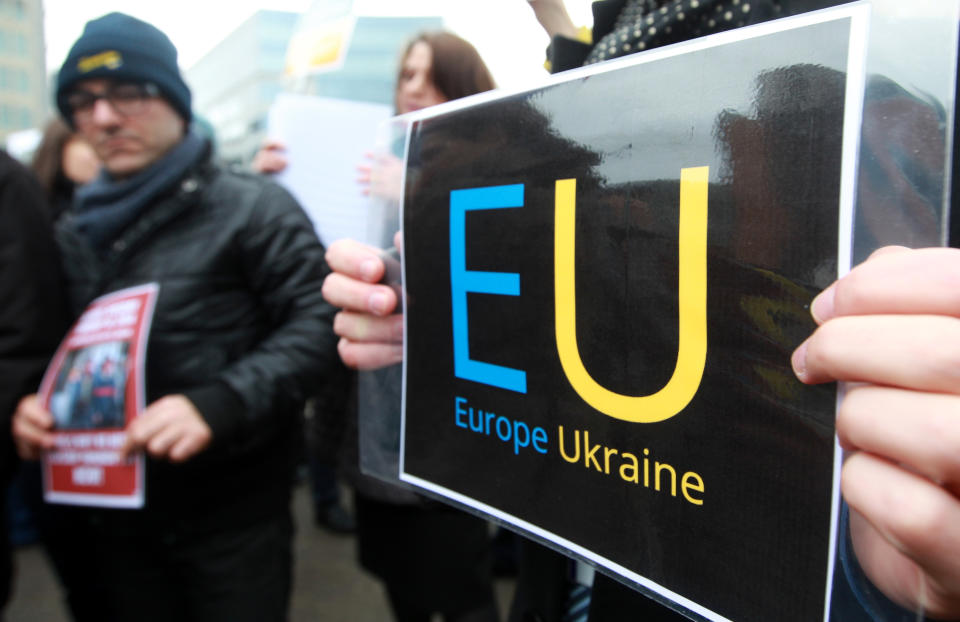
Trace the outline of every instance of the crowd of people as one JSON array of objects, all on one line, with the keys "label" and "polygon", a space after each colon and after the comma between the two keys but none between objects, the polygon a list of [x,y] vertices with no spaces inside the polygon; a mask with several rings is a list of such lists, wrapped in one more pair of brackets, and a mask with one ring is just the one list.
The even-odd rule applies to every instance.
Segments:
[{"label": "crowd of people", "polygon": [[[348,396],[354,379],[343,367],[368,371],[402,362],[402,320],[397,291],[381,282],[386,268],[381,250],[345,239],[324,247],[297,201],[268,177],[286,166],[282,145],[269,143],[248,173],[218,164],[208,139],[194,128],[191,93],[178,68],[176,48],[160,30],[128,15],[112,13],[88,22],[60,69],[54,95],[60,118],[50,124],[32,172],[0,151],[0,376],[0,412],[10,423],[0,460],[3,478],[8,480],[17,459],[33,462],[55,447],[55,430],[66,421],[41,404],[35,389],[68,325],[98,296],[145,283],[159,283],[145,369],[146,409],[124,426],[123,455],[146,455],[147,502],[137,510],[42,504],[38,518],[45,545],[63,587],[71,615],[78,621],[175,620],[261,622],[287,620],[292,580],[291,484],[303,448],[303,405],[312,397],[325,423],[319,436],[339,439],[338,469],[354,490],[359,562],[383,583],[396,622],[429,621],[436,613],[449,622],[497,622],[488,525],[480,518],[361,474],[358,464],[356,406]],[[838,620],[896,619],[920,608],[932,619],[960,619],[960,468],[958,363],[960,251],[954,249],[883,248],[811,301],[816,330],[795,350],[791,363],[801,383],[849,382],[835,424],[845,455],[842,479],[845,536],[850,542],[848,599],[836,599]],[[613,0],[595,2],[593,32],[576,28],[559,0],[528,1],[549,36],[548,65],[555,72],[733,28],[837,4],[829,0]],[[402,114],[495,88],[490,72],[471,44],[445,31],[417,36],[401,53],[393,107]],[[521,540],[516,594],[509,615],[510,622],[563,620],[576,562],[531,541]],[[584,617],[592,621],[684,619],[660,603],[598,573]],[[75,424],[101,428],[115,420],[119,372],[113,359],[98,360],[101,391],[89,391],[103,420]],[[0,607],[7,601],[11,579],[10,548],[0,536]],[[64,378],[63,387],[81,387],[84,377]]]}]

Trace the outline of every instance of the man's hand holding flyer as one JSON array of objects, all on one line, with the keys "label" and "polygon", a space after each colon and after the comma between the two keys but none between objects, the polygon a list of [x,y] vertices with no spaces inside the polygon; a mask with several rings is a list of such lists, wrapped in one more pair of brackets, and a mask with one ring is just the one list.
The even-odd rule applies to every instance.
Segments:
[{"label": "man's hand holding flyer", "polygon": [[144,498],[144,463],[142,454],[124,457],[122,451],[126,437],[124,429],[144,409],[145,393],[143,374],[146,344],[158,289],[155,283],[114,292],[94,300],[75,323],[58,349],[42,381],[39,397],[41,403],[54,417],[55,447],[43,455],[44,497],[48,502],[115,507],[142,507]]}]

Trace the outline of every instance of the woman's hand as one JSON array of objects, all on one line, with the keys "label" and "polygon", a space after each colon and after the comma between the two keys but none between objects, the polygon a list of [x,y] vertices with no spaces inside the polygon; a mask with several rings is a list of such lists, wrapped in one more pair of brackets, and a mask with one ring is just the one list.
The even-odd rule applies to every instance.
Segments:
[{"label": "woman's hand", "polygon": [[395,201],[399,201],[403,174],[403,162],[391,154],[376,154],[368,152],[363,155],[369,161],[357,164],[357,182],[361,189],[361,193],[366,196],[371,196]]},{"label": "woman's hand", "polygon": [[285,155],[285,146],[282,142],[268,139],[263,144],[254,157],[251,165],[254,171],[263,174],[272,174],[281,172],[289,165]]}]

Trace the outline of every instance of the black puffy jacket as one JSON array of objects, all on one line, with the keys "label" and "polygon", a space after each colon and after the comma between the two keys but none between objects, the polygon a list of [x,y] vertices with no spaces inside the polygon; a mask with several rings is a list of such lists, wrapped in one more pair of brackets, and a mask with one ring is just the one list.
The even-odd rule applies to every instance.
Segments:
[{"label": "black puffy jacket", "polygon": [[60,261],[53,240],[52,227],[42,189],[29,171],[4,151],[0,150],[0,426],[0,483],[5,484],[11,472],[14,453],[9,433],[11,417],[20,399],[27,394],[36,392],[47,364],[65,330],[67,320],[61,282]]},{"label": "black puffy jacket", "polygon": [[321,298],[321,284],[327,272],[324,251],[306,214],[284,189],[258,176],[228,171],[205,160],[186,174],[169,193],[150,206],[100,255],[77,230],[69,213],[58,222],[57,237],[64,259],[72,310],[78,315],[93,298],[123,288],[153,282],[160,284],[146,355],[146,404],[168,394],[184,394],[194,403],[213,431],[213,442],[207,450],[180,466],[148,459],[146,516],[199,529],[253,520],[285,506],[289,495],[290,469],[302,445],[299,414],[305,399],[316,387],[337,356],[332,321],[335,310]]}]

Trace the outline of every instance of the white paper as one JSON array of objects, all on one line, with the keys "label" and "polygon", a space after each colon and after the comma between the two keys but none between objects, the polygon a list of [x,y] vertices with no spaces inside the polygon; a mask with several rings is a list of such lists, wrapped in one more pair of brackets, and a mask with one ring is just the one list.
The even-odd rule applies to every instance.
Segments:
[{"label": "white paper", "polygon": [[284,145],[288,166],[275,179],[295,196],[312,220],[319,236],[325,245],[342,238],[365,240],[367,236],[367,217],[370,203],[357,181],[357,165],[371,163],[365,154],[374,150],[379,125],[393,114],[388,105],[294,94],[280,94],[275,100],[268,117],[268,132],[271,139],[280,141]]}]

